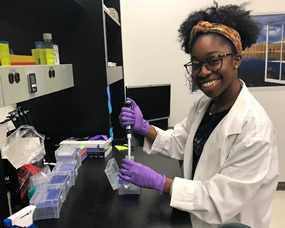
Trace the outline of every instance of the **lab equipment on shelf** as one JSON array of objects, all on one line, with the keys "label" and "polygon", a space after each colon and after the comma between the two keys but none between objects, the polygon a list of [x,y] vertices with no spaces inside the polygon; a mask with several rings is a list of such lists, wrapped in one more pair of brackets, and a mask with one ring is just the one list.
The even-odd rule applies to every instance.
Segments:
[{"label": "lab equipment on shelf", "polygon": [[36,41],[35,44],[35,49],[32,49],[32,55],[36,58],[37,62],[37,64],[41,64],[46,65],[44,64],[51,65],[55,64],[55,56],[54,49],[48,44],[43,41]]},{"label": "lab equipment on shelf", "polygon": [[11,62],[10,57],[9,43],[6,41],[0,41],[0,65],[4,66],[6,65],[10,65]]},{"label": "lab equipment on shelf", "polygon": [[58,46],[55,44],[53,42],[51,33],[44,33],[43,36],[43,41],[36,41],[35,44],[35,48],[31,50],[31,55],[20,55],[18,54],[10,53],[10,49],[8,41],[0,41],[0,65],[2,66],[17,65],[32,65],[39,64],[58,65],[60,64]]},{"label": "lab equipment on shelf", "polygon": [[10,61],[11,65],[33,65],[37,64],[37,60],[36,60],[35,56],[27,55],[10,55]]},{"label": "lab equipment on shelf", "polygon": [[36,48],[32,49],[32,57],[33,55],[36,60],[36,63],[39,64],[44,64],[42,65],[46,64],[45,50],[45,46],[43,41],[35,41],[35,47]]},{"label": "lab equipment on shelf", "polygon": [[36,60],[37,64],[57,65],[59,65],[60,64],[59,53],[58,45],[54,44],[53,40],[52,35],[51,33],[43,33],[43,41],[35,41],[35,47],[36,48],[32,49],[32,54],[33,56]]},{"label": "lab equipment on shelf", "polygon": [[43,33],[43,40],[45,44],[46,48],[52,49],[53,51],[53,56],[54,60],[53,58],[54,63],[52,64],[60,64],[59,56],[59,52],[58,45],[54,44],[52,34],[50,33]]}]

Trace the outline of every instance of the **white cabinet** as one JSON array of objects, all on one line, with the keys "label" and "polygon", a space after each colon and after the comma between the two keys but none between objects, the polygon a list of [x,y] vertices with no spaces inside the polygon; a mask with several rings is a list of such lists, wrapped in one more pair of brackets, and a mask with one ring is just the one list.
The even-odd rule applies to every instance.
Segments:
[{"label": "white cabinet", "polygon": [[61,65],[44,65],[14,66],[0,67],[0,106],[5,106],[28,100],[37,97],[69,88],[74,86],[72,64],[63,64]]},{"label": "white cabinet", "polygon": [[29,95],[27,91],[27,81],[26,77],[23,77],[24,73],[24,69],[22,68],[5,68],[1,67],[0,71],[1,91],[1,105],[4,106],[14,104],[20,101],[28,100],[29,96]]},{"label": "white cabinet", "polygon": [[69,88],[74,86],[73,76],[72,65],[55,65],[44,69],[45,83],[43,84],[47,85],[43,88],[42,93],[46,94],[59,91],[65,89]]}]

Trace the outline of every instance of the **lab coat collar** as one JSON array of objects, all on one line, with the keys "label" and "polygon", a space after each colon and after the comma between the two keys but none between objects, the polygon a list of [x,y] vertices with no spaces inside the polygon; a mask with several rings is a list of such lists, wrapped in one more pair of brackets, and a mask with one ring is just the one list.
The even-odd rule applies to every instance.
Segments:
[{"label": "lab coat collar", "polygon": [[237,134],[241,133],[243,122],[244,124],[244,118],[245,118],[249,107],[248,103],[251,96],[251,95],[248,90],[248,89],[243,81],[241,81],[242,83],[242,88],[235,102],[229,112],[225,117],[225,118],[222,124],[225,130],[225,134],[228,135]]},{"label": "lab coat collar", "polygon": [[[242,87],[242,88],[235,102],[229,112],[222,121],[221,124],[223,124],[223,128],[226,135],[238,134],[241,132],[242,126],[243,121],[247,112],[247,110],[249,106],[247,105],[249,97],[251,97],[251,96],[244,82],[241,79]],[[203,99],[201,99],[197,107],[197,112],[198,110],[199,115],[204,116],[208,106],[210,103],[212,99],[209,98],[203,95]]]}]

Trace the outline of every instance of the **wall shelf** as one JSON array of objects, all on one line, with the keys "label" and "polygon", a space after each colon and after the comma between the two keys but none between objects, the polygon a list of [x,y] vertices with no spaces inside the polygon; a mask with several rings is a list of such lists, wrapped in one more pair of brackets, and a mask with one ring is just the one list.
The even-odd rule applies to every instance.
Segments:
[{"label": "wall shelf", "polygon": [[41,96],[60,91],[74,86],[72,64],[63,64],[61,65],[34,65],[12,66],[1,66],[0,69],[0,106],[5,106],[14,104],[32,99]]}]

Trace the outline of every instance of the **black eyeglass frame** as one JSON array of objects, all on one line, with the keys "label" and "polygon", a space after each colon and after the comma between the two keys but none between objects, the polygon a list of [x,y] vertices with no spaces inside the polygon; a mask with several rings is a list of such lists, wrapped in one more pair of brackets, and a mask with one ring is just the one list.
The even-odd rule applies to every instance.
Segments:
[{"label": "black eyeglass frame", "polygon": [[[199,65],[198,71],[194,73],[196,74],[195,75],[199,74],[204,64],[207,69],[208,70],[213,72],[217,72],[222,68],[223,64],[223,59],[228,56],[234,56],[234,53],[223,53],[225,54],[219,54],[214,56],[218,58],[219,58],[220,62],[221,61],[219,69],[213,71],[209,65],[209,58],[203,61],[198,61],[200,62],[196,65]],[[192,61],[187,62],[189,63],[184,64],[184,66],[188,75],[193,75],[193,71],[187,68],[192,68]]]}]

